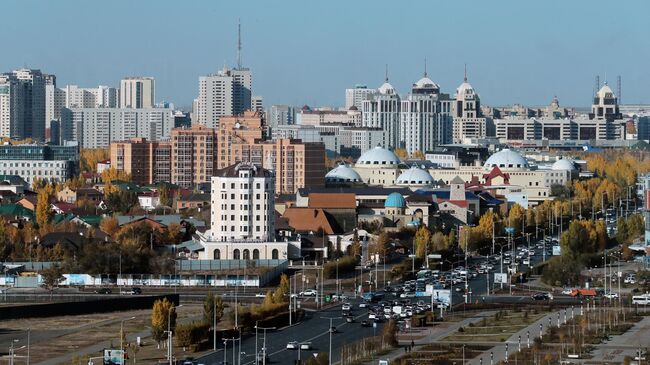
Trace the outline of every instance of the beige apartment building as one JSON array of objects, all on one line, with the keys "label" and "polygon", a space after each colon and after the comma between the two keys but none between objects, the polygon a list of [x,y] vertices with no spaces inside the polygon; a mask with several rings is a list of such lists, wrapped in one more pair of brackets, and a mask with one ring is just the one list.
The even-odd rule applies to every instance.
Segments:
[{"label": "beige apartment building", "polygon": [[168,141],[148,141],[144,138],[133,138],[125,141],[114,142],[110,144],[110,154],[111,166],[130,175],[134,183],[144,185],[162,181],[170,181],[170,161],[171,143]]}]

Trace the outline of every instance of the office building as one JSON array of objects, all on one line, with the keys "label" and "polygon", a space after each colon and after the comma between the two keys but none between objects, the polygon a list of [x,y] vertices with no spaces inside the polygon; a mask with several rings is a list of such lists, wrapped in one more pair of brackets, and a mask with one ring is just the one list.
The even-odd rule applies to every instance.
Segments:
[{"label": "office building", "polygon": [[120,108],[138,109],[145,108],[154,108],[155,104],[155,82],[153,77],[128,77],[120,81],[120,102],[119,104]]},{"label": "office building", "polygon": [[377,93],[377,89],[370,89],[365,85],[355,85],[355,87],[351,89],[346,89],[345,94],[345,109],[348,110],[354,105],[360,111],[362,108],[363,101],[371,99],[373,95]]},{"label": "office building", "polygon": [[406,98],[401,100],[400,115],[400,145],[412,154],[417,151],[424,152],[431,151],[438,145],[451,143],[453,134],[451,111],[452,102],[447,94],[441,94],[439,85],[428,79],[426,69],[423,78],[416,82]]},{"label": "office building", "polygon": [[139,109],[115,108],[64,108],[62,112],[62,138],[66,141],[78,141],[82,148],[104,148],[109,146],[111,142],[140,137],[150,140],[159,140],[170,136],[170,132],[174,124],[173,110],[161,108]]},{"label": "office building", "polygon": [[386,132],[385,140],[386,139],[385,146],[393,149],[401,146],[400,139],[400,113],[401,101],[400,97],[393,87],[389,82],[387,75],[385,81],[379,88],[377,93],[373,94],[371,98],[363,101],[361,109],[362,111],[362,126],[369,128],[380,128]]},{"label": "office building", "polygon": [[452,104],[453,110],[453,142],[461,144],[467,138],[485,138],[487,131],[486,119],[482,115],[479,95],[475,91],[473,87],[469,84],[465,75],[463,82],[456,91],[455,103]]},{"label": "office building", "polygon": [[0,137],[7,137],[19,139],[30,138],[37,140],[44,140],[45,134],[46,109],[45,105],[46,101],[45,88],[47,82],[54,83],[54,76],[43,74],[40,70],[32,69],[19,69],[0,75]]},{"label": "office building", "polygon": [[46,139],[49,140],[51,139],[51,121],[61,121],[61,111],[66,105],[66,93],[64,89],[57,88],[55,84],[47,84],[45,87],[46,100],[45,103],[46,108],[45,111],[45,117]]},{"label": "office building", "polygon": [[65,89],[65,107],[70,108],[115,108],[119,107],[118,89],[111,87],[101,85],[94,88],[81,88],[76,85],[67,85]]},{"label": "office building", "polygon": [[263,102],[263,98],[260,96],[252,96],[251,103],[251,110],[254,111],[263,113],[264,111]]},{"label": "office building", "polygon": [[296,111],[294,107],[286,105],[272,105],[267,116],[267,125],[272,128],[281,125],[291,125],[296,124]]},{"label": "office building", "polygon": [[218,126],[219,120],[222,116],[241,115],[244,111],[252,108],[252,78],[250,70],[245,68],[231,69],[225,67],[217,73],[199,77],[199,95],[196,102],[196,107],[194,111],[196,114],[196,122],[212,128]]},{"label": "office building", "polygon": [[62,146],[54,146],[38,144],[6,145],[0,145],[0,175],[16,175],[21,177],[30,184],[36,179],[40,179],[55,182],[63,182],[77,175],[79,170],[79,149],[77,145],[72,143]]}]

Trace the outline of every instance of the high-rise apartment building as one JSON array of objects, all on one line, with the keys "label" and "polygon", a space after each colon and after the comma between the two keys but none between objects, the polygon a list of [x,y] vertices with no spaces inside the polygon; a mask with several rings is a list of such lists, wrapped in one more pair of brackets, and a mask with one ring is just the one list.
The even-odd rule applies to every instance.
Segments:
[{"label": "high-rise apartment building", "polygon": [[264,113],[263,98],[262,96],[253,95],[251,101],[251,110],[253,111],[260,112]]},{"label": "high-rise apartment building", "polygon": [[225,67],[217,73],[199,77],[199,95],[197,99],[195,112],[196,122],[204,125],[208,127],[217,127],[222,116],[241,115],[244,111],[252,108],[251,102],[252,92],[252,78],[250,70],[246,68],[230,69]]},{"label": "high-rise apartment building", "polygon": [[392,149],[400,147],[400,113],[401,101],[400,97],[386,77],[385,82],[379,88],[377,93],[373,94],[371,98],[367,99],[362,102],[362,126],[369,128],[377,128],[385,131],[386,145],[384,146]]},{"label": "high-rise apartment building", "polygon": [[54,76],[43,74],[40,70],[32,69],[19,69],[0,75],[0,137],[7,137],[20,139],[27,138],[32,138],[36,140],[43,140],[45,136],[46,109],[45,105],[46,101],[45,88],[46,83],[54,83]]},{"label": "high-rise apartment building", "polygon": [[112,141],[121,141],[137,137],[146,138],[150,140],[158,140],[168,137],[174,124],[174,118],[172,109],[160,108],[134,109],[117,108],[64,108],[62,112],[62,139],[68,141],[78,141],[82,148],[103,148],[108,147]]},{"label": "high-rise apartment building", "polygon": [[153,77],[128,77],[120,81],[120,101],[119,106],[122,108],[132,108],[136,109],[145,108],[153,108],[155,105],[155,82]]},{"label": "high-rise apartment building", "polygon": [[447,94],[441,94],[439,86],[427,77],[426,70],[423,78],[416,82],[406,99],[401,100],[400,115],[400,142],[407,152],[412,153],[416,151],[425,152],[433,150],[438,145],[451,143],[453,134],[451,112],[451,101]]},{"label": "high-rise apartment building", "polygon": [[325,163],[325,149],[323,143],[305,143],[299,140],[279,139],[271,141],[256,141],[256,143],[241,143],[232,145],[234,162],[247,162],[261,165],[265,168],[274,170],[275,178],[276,192],[280,194],[294,194],[299,188],[310,187],[324,187]]},{"label": "high-rise apartment building", "polygon": [[363,101],[371,99],[373,95],[377,93],[377,89],[370,89],[365,85],[355,85],[355,87],[350,89],[346,89],[345,94],[345,109],[348,110],[354,105],[360,111],[362,108]]},{"label": "high-rise apartment building", "polygon": [[176,128],[171,131],[171,182],[185,188],[190,188],[197,184],[205,183],[209,181],[216,169],[215,162],[215,153],[217,141],[217,134],[215,129],[199,124],[195,124],[188,128]]},{"label": "high-rise apartment building", "polygon": [[234,159],[232,145],[244,143],[249,144],[254,144],[256,140],[261,140],[263,137],[263,125],[264,121],[260,112],[246,111],[240,116],[232,116],[222,117],[218,128],[216,128],[217,132],[217,144],[215,152],[215,164],[217,168],[221,169],[233,164]]},{"label": "high-rise apartment building", "polygon": [[101,85],[95,88],[81,88],[76,85],[67,85],[65,89],[65,107],[70,108],[115,108],[119,107],[118,89],[111,87]]},{"label": "high-rise apartment building", "polygon": [[169,182],[171,179],[170,173],[171,169],[171,145],[170,141],[148,141],[143,138],[133,138],[125,141],[112,142],[110,145],[110,153],[111,167],[129,174],[134,183],[144,185],[160,182]]}]

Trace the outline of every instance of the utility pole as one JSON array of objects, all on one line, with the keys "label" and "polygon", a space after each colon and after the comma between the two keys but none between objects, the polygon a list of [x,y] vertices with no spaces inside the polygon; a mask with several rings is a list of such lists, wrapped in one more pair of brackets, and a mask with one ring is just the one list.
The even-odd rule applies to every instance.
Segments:
[{"label": "utility pole", "polygon": [[[263,330],[263,339],[262,358],[262,365],[266,365],[266,331],[269,330],[274,330],[277,328],[275,327],[258,327],[256,324],[256,332],[258,328],[259,329]],[[256,364],[257,362],[257,358],[258,354],[257,353],[255,354],[256,358]]]}]

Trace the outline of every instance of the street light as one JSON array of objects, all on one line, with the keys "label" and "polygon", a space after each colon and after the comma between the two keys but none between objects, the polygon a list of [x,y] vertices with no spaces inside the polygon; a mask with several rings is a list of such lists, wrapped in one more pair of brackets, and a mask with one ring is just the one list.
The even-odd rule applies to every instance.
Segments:
[{"label": "street light", "polygon": [[415,254],[409,254],[408,257],[411,258],[412,262],[412,273],[414,276],[414,264],[416,256]]},{"label": "street light", "polygon": [[266,365],[266,331],[269,330],[274,330],[277,328],[275,327],[259,327],[257,324],[257,320],[256,323],[256,327],[255,325],[256,333],[256,348],[255,361],[256,365],[258,363],[257,336],[257,330],[259,329],[263,330],[263,344],[262,353],[263,351],[262,358],[263,362],[262,360],[263,365]]},{"label": "street light", "polygon": [[136,318],[134,315],[133,317],[122,319],[120,325],[120,343],[121,357],[121,361],[122,365],[124,364],[124,350],[123,341],[124,337],[123,326],[124,322],[127,321],[132,320]]},{"label": "street light", "polygon": [[170,365],[172,361],[173,357],[173,345],[172,340],[171,319],[171,315],[172,311],[176,312],[175,311],[177,307],[182,307],[183,305],[182,304],[177,306],[173,306],[169,309],[168,314],[167,322],[168,326],[167,332],[168,334],[168,356]]},{"label": "street light", "polygon": [[321,319],[329,319],[329,326],[328,330],[329,334],[329,350],[328,357],[329,355],[328,365],[332,365],[332,321],[336,319],[340,319],[343,317],[321,317]]}]

